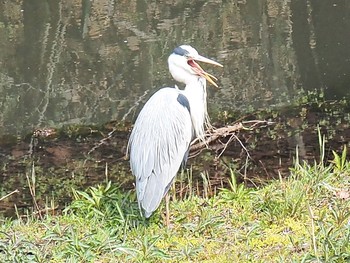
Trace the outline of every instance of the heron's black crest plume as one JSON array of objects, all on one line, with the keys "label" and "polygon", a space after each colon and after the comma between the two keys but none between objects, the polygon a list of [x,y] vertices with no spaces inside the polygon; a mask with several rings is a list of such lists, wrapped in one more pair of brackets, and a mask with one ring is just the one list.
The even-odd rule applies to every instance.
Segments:
[{"label": "heron's black crest plume", "polygon": [[189,54],[190,53],[186,50],[182,48],[181,47],[181,46],[177,47],[173,50],[173,53],[181,56],[185,56]]}]

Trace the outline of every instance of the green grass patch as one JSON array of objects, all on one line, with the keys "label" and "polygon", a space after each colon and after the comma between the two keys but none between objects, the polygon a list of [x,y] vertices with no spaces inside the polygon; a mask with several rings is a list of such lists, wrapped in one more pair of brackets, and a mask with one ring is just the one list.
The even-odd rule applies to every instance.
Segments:
[{"label": "green grass patch", "polygon": [[350,262],[350,163],[346,159],[346,147],[341,154],[334,153],[334,160],[326,166],[322,157],[319,163],[309,164],[301,162],[297,158],[288,178],[281,178],[256,188],[247,188],[244,184],[237,184],[235,172],[231,171],[230,188],[221,190],[215,197],[200,197],[194,194],[188,195],[182,200],[177,198],[171,202],[171,228],[164,227],[163,208],[158,209],[149,221],[140,216],[134,192],[123,192],[109,182],[83,191],[73,190],[74,200],[60,215],[47,215],[40,219],[33,215],[13,220],[0,218],[0,262]]}]

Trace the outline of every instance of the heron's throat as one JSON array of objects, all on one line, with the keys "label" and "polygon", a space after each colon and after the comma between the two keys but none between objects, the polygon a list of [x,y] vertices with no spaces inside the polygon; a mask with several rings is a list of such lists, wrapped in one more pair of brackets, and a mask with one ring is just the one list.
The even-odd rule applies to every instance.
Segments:
[{"label": "heron's throat", "polygon": [[206,86],[206,81],[203,77],[199,77],[195,82],[188,83],[183,91],[189,102],[191,111],[190,112],[191,117],[195,136],[204,141],[205,127],[210,126],[207,110],[207,104],[206,97],[207,99]]}]

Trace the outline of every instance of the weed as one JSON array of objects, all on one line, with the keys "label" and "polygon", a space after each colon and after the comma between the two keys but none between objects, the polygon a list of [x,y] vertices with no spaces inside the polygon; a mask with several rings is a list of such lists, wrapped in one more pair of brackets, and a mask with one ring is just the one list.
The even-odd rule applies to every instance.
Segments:
[{"label": "weed", "polygon": [[138,209],[135,203],[135,199],[130,192],[124,193],[120,192],[117,188],[111,187],[111,182],[109,182],[105,185],[100,185],[97,187],[91,187],[85,192],[72,189],[75,200],[72,203],[65,211],[66,214],[72,212],[78,216],[82,216],[91,219],[105,219],[109,221],[111,225],[124,225],[129,223],[140,216]]},{"label": "weed", "polygon": [[[212,196],[207,173],[202,173],[202,180],[206,189],[201,196],[194,185],[186,182],[192,180],[192,170],[183,173],[183,182],[179,181],[180,191],[176,192],[173,187],[173,202],[171,202],[171,229],[163,226],[160,209],[149,219],[141,218],[133,191],[123,192],[109,182],[83,191],[73,190],[74,199],[61,215],[46,215],[40,218],[32,214],[12,220],[2,219],[0,226],[0,262],[350,262],[350,196],[349,183],[350,165],[345,147],[340,155],[333,152],[334,160],[328,164],[324,161],[325,139],[319,132],[320,152],[319,162],[307,163],[302,161],[296,156],[294,167],[290,169],[290,177],[278,179],[252,189],[238,182],[235,169],[230,170],[229,188],[220,190],[219,194]],[[33,197],[38,198],[35,194],[35,178],[31,178]]]}]

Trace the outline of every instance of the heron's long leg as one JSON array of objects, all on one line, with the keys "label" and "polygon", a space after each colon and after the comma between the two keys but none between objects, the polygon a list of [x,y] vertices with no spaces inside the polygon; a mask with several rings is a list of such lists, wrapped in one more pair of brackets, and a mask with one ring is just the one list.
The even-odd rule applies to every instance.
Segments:
[{"label": "heron's long leg", "polygon": [[166,214],[166,221],[165,223],[168,228],[170,227],[170,212],[169,207],[170,197],[169,193],[166,193],[165,198]]}]

